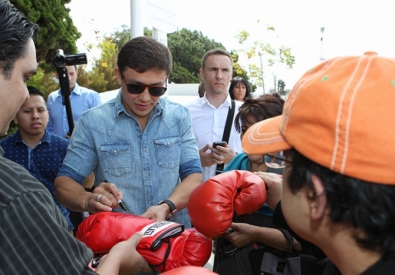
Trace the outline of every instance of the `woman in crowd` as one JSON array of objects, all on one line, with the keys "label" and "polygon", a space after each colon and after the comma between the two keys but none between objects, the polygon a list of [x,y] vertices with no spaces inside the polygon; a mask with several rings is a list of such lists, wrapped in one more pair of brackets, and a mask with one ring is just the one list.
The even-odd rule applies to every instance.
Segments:
[{"label": "woman in crowd", "polygon": [[250,88],[248,82],[244,78],[237,76],[232,79],[230,84],[229,91],[229,92],[231,99],[239,101],[245,101],[245,99],[249,97],[251,93]]}]

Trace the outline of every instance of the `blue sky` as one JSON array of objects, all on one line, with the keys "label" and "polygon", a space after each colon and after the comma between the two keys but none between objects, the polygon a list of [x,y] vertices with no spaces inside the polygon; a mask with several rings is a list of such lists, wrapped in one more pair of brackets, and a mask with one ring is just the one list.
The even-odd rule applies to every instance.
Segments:
[{"label": "blue sky", "polygon": [[[284,79],[287,84],[287,88],[291,88],[300,76],[310,68],[320,62],[321,49],[323,45],[323,57],[327,59],[337,56],[346,55],[359,55],[366,51],[376,51],[380,55],[395,56],[395,1],[387,0],[370,1],[366,0],[333,0],[329,1],[317,0],[249,0],[238,1],[232,0],[202,0],[198,1],[184,0],[167,0],[170,9],[176,13],[176,23],[179,29],[184,28],[201,31],[205,35],[223,44],[229,51],[240,48],[235,37],[241,30],[247,30],[258,40],[263,41],[268,40],[273,42],[273,37],[268,37],[263,30],[265,25],[271,25],[275,27],[277,37],[273,43],[290,46],[297,62],[292,70],[281,68],[276,69],[277,77]],[[84,43],[91,43],[95,41],[95,31],[100,35],[112,32],[123,24],[130,26],[130,0],[73,0],[69,5],[74,23],[83,35],[78,44],[80,51],[85,51]],[[266,70],[265,79],[268,89],[273,84],[270,68],[263,68]],[[143,10],[144,23],[148,28],[150,23],[147,19],[147,11]],[[321,43],[321,27],[325,27],[323,43]]]}]

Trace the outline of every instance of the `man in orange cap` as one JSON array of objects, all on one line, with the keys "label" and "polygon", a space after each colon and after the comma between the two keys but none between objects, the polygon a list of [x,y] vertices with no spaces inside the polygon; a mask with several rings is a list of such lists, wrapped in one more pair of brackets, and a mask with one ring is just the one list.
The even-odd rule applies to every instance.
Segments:
[{"label": "man in orange cap", "polygon": [[283,176],[282,211],[287,222],[296,234],[321,248],[330,260],[342,274],[394,274],[395,266],[395,159],[395,134],[393,125],[395,120],[395,59],[380,57],[371,51],[361,56],[335,58],[322,63],[305,73],[294,87],[286,101],[282,116],[262,121],[250,127],[243,139],[243,149],[246,153],[265,154],[283,150],[287,160]]}]

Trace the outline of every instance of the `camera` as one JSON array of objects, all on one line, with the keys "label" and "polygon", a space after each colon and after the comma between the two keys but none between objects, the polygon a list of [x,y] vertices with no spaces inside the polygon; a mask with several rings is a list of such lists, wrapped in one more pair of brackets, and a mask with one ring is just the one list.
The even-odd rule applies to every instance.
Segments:
[{"label": "camera", "polygon": [[62,68],[67,66],[78,65],[87,64],[87,58],[85,53],[81,53],[70,55],[64,55],[63,51],[62,49],[58,49],[56,55],[53,59],[53,64],[52,64],[54,68]]}]

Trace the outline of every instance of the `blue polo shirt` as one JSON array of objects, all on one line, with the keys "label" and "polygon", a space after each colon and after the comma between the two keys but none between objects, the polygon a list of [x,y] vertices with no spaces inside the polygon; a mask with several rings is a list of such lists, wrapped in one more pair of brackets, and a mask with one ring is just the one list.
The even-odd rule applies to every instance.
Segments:
[{"label": "blue polo shirt", "polygon": [[54,181],[62,165],[69,143],[68,139],[51,134],[47,130],[41,141],[33,148],[30,147],[23,141],[18,129],[16,133],[1,140],[0,145],[4,150],[4,157],[9,159],[21,165],[31,173],[37,179],[44,184],[51,194],[62,213],[67,219],[69,226],[69,230],[73,230],[73,226],[69,218],[69,211],[55,199],[55,192]]}]

